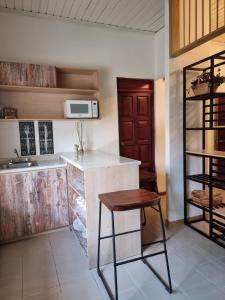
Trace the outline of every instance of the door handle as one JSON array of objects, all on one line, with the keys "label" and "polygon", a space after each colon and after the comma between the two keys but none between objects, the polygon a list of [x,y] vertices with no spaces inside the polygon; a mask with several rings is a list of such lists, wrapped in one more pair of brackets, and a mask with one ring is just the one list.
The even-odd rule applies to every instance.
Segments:
[{"label": "door handle", "polygon": [[125,146],[125,143],[123,142],[120,143],[121,146]]}]

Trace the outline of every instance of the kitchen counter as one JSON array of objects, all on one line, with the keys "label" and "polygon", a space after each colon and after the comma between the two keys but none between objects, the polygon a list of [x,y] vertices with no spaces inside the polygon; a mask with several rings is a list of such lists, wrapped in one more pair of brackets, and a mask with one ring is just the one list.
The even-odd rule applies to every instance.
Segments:
[{"label": "kitchen counter", "polygon": [[[51,203],[53,215],[49,217],[49,220],[54,219],[60,220],[59,227],[68,223],[74,228],[80,242],[87,253],[89,268],[95,268],[97,263],[97,244],[98,226],[99,194],[121,190],[135,189],[139,188],[139,161],[99,151],[88,151],[78,155],[73,152],[65,153],[59,153],[55,155],[38,156],[28,157],[32,161],[36,161],[37,165],[29,167],[6,169],[0,169],[0,177],[2,181],[2,186],[7,186],[8,183],[11,188],[11,194],[8,195],[8,189],[5,190],[6,207],[11,205],[9,200],[16,196],[15,201],[23,205],[23,201],[29,203],[28,207],[35,205],[35,201],[41,197],[42,201],[37,205]],[[123,259],[133,256],[138,255],[140,251],[140,232],[136,232],[131,235],[127,235],[121,238],[117,246],[118,255],[118,259]],[[118,232],[131,231],[140,227],[140,210],[133,210],[128,212],[117,213],[116,219]],[[111,235],[111,213],[104,207],[102,217],[102,235]],[[111,263],[112,249],[111,241],[105,241],[102,246],[102,260],[102,264]],[[45,221],[42,221],[43,228],[34,228],[32,233],[47,231]],[[38,174],[29,174],[30,171],[45,170],[45,176],[36,172]],[[30,184],[31,193],[33,196],[31,203],[30,193],[26,194],[27,189],[25,187]],[[5,240],[14,239],[14,230],[11,235],[8,234]],[[47,188],[47,192],[42,193],[43,187],[47,187],[48,181],[52,188]],[[20,187],[21,191],[18,195],[13,192]],[[62,202],[60,209],[54,204]],[[21,185],[15,188],[18,178]],[[0,164],[9,161],[9,160],[0,160]],[[21,200],[19,195],[25,195],[26,197]],[[54,221],[50,229],[55,229]],[[43,206],[43,214],[47,206]],[[23,232],[18,236],[23,236]],[[32,191],[33,186],[36,188]],[[54,184],[58,181],[58,185]],[[38,194],[36,189],[38,186]],[[31,218],[35,219],[35,215]]]},{"label": "kitchen counter", "polygon": [[[98,228],[99,194],[122,190],[139,189],[139,161],[130,159],[116,155],[106,153],[99,151],[88,151],[79,156],[74,153],[61,153],[60,157],[64,159],[68,164],[67,169],[68,191],[68,196],[70,223],[73,227],[79,240],[87,255],[89,268],[95,268],[97,263]],[[133,256],[138,255],[140,251],[140,232],[136,232],[131,235],[127,235],[120,238],[120,243],[117,244],[117,254],[118,260],[127,258]],[[116,214],[116,227],[118,232],[122,232],[131,231],[140,227],[140,210],[133,210]],[[109,210],[104,207],[102,213],[102,235],[106,236],[111,234],[111,215]],[[101,261],[103,265],[111,262],[112,252],[112,247],[111,240],[106,240],[102,245],[102,254]]]},{"label": "kitchen counter", "polygon": [[107,153],[99,151],[88,151],[81,154],[76,154],[72,152],[65,153],[61,153],[60,156],[62,158],[69,163],[73,165],[82,171],[94,168],[108,167],[117,166],[134,165],[132,164],[139,165],[142,163],[139,161],[127,158],[117,155]]},{"label": "kitchen counter", "polygon": [[[37,162],[37,165],[29,167],[18,168],[0,169],[0,174],[22,172],[36,171],[44,169],[56,168],[61,167],[66,167],[66,161],[82,171],[95,168],[131,165],[131,164],[140,165],[141,162],[136,160],[131,159],[99,151],[88,151],[81,154],[77,154],[73,152],[60,153],[56,155],[38,156],[31,157],[31,161]],[[9,161],[9,160],[0,160],[0,164],[3,164]]]},{"label": "kitchen counter", "polygon": [[[0,169],[0,174],[16,173],[21,172],[39,171],[39,170],[55,168],[66,167],[66,163],[62,158],[58,157],[59,158],[53,157],[55,158],[49,157],[48,159],[44,159],[40,158],[41,159],[35,157],[30,160],[33,161],[37,162],[37,165],[32,166],[30,167],[14,168]],[[0,164],[2,164],[6,163],[6,160],[2,160],[1,159]]]}]

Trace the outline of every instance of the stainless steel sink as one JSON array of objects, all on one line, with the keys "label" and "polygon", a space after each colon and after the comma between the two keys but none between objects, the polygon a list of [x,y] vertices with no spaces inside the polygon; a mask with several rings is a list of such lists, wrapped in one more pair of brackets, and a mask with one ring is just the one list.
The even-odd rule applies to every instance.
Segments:
[{"label": "stainless steel sink", "polygon": [[28,168],[33,166],[37,166],[38,165],[36,161],[32,161],[28,159],[17,159],[15,160],[11,160],[8,162],[1,164],[0,165],[0,169],[9,169],[24,168]]}]

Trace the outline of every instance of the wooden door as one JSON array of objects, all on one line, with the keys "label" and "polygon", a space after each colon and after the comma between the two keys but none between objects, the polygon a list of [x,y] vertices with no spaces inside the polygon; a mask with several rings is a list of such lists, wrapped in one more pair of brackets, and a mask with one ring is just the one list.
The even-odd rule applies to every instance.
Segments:
[{"label": "wooden door", "polygon": [[[225,126],[225,100],[224,98],[220,98],[218,101],[218,113],[217,117],[218,121],[218,126]],[[221,151],[225,151],[225,130],[218,130],[217,134],[216,145],[216,150]]]},{"label": "wooden door", "polygon": [[[225,126],[225,99],[223,98],[219,98],[217,104],[218,104],[217,109],[218,113],[216,114],[214,114],[214,119],[215,119],[219,120],[217,122],[218,126]],[[219,151],[225,151],[225,129],[221,129],[216,132],[215,141],[215,149]],[[225,176],[225,161],[220,159],[217,160],[218,166],[217,171],[219,172],[217,173],[212,174],[224,180]]]},{"label": "wooden door", "polygon": [[141,168],[150,169],[148,170],[154,171],[154,110],[153,95],[152,90],[148,90],[144,91],[136,89],[130,92],[128,91],[118,90],[118,95],[119,126],[120,152],[120,155],[126,157],[139,160],[141,161]]}]

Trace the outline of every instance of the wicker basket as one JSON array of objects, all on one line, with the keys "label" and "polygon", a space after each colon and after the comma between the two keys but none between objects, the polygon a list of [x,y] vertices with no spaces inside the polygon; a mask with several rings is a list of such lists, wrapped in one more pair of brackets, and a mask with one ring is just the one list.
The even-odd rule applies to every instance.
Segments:
[{"label": "wicker basket", "polygon": [[[207,83],[202,83],[198,84],[195,88],[192,87],[193,92],[195,96],[199,95],[206,94],[210,93],[210,88]],[[217,86],[214,86],[214,91],[215,93],[218,88]]]},{"label": "wicker basket", "polygon": [[[209,191],[207,190],[193,190],[191,193],[192,201],[203,206],[209,207]],[[223,200],[223,198],[221,194],[217,192],[214,192],[213,195],[213,206],[217,206],[221,204]]]}]

